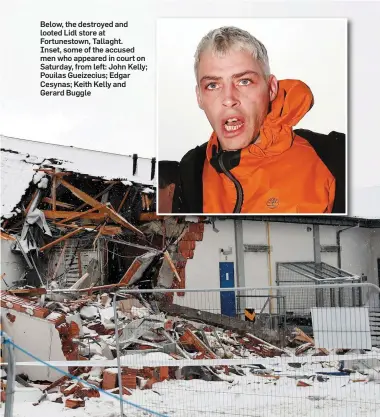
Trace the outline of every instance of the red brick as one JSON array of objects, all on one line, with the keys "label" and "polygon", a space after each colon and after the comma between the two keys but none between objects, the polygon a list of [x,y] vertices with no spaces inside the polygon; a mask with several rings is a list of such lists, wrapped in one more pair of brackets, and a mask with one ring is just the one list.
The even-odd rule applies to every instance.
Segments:
[{"label": "red brick", "polygon": [[302,387],[308,387],[312,386],[312,385],[304,381],[300,380],[297,382],[297,386]]},{"label": "red brick", "polygon": [[131,375],[122,375],[122,386],[131,389],[136,389],[137,382],[136,375],[135,376]]},{"label": "red brick", "polygon": [[194,255],[194,251],[192,250],[180,250],[181,255],[187,259],[192,259]]},{"label": "red brick", "polygon": [[16,319],[16,316],[11,314],[12,313],[7,313],[7,315],[6,316],[11,323],[14,323]]},{"label": "red brick", "polygon": [[102,388],[105,390],[107,390],[115,388],[118,386],[117,379],[117,373],[110,372],[106,370],[103,373],[103,379]]},{"label": "red brick", "polygon": [[98,390],[93,388],[85,388],[87,387],[79,389],[75,394],[75,397],[82,398],[82,399],[87,398],[96,398],[100,397],[100,394]]},{"label": "red brick", "polygon": [[171,320],[166,320],[166,322],[164,324],[164,328],[166,331],[171,330],[173,330],[173,321]]},{"label": "red brick", "polygon": [[143,389],[151,389],[153,385],[154,384],[158,382],[157,379],[153,378],[152,378],[148,380],[144,386]]},{"label": "red brick", "polygon": [[203,239],[203,232],[187,232],[184,236],[182,240],[185,241],[202,241]]},{"label": "red brick", "polygon": [[159,380],[161,381],[165,381],[163,380],[169,379],[169,367],[167,366],[161,366],[163,367],[159,367]]},{"label": "red brick", "polygon": [[187,260],[186,259],[183,261],[177,261],[175,265],[177,269],[182,269],[186,267]]},{"label": "red brick", "polygon": [[145,379],[149,379],[154,377],[154,375],[155,369],[152,367],[144,367],[141,373],[141,374]]},{"label": "red brick", "polygon": [[82,387],[83,386],[79,383],[76,383],[71,381],[67,383],[66,383],[60,387],[60,391],[66,396],[72,395],[73,394],[80,390]]},{"label": "red brick", "polygon": [[172,292],[170,293],[166,293],[165,295],[166,303],[171,304],[173,303],[174,297],[174,293]]},{"label": "red brick", "polygon": [[80,331],[79,326],[76,322],[72,321],[71,321],[69,325],[69,337],[72,338],[78,338],[79,336]]},{"label": "red brick", "polygon": [[67,398],[65,402],[65,406],[69,408],[74,409],[85,406],[85,401],[79,398]]},{"label": "red brick", "polygon": [[56,327],[61,325],[61,324],[65,323],[66,319],[64,314],[60,314],[58,315],[54,313],[50,313],[45,319],[53,323]]},{"label": "red brick", "polygon": [[204,231],[204,223],[190,223],[188,228],[189,232],[199,233],[203,233]]},{"label": "red brick", "polygon": [[1,292],[1,306],[4,308],[8,308],[16,311],[25,313],[35,317],[44,318],[50,314],[50,310],[41,307],[36,303],[30,301],[26,299],[9,294],[5,292]]},{"label": "red brick", "polygon": [[187,250],[194,250],[196,245],[195,241],[180,241],[179,245],[178,246],[180,251]]}]

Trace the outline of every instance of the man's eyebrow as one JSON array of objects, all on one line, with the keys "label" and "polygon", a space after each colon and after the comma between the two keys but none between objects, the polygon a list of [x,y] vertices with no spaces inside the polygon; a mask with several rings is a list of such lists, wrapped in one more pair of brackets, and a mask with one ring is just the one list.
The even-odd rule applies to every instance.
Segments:
[{"label": "man's eyebrow", "polygon": [[[246,70],[248,71],[245,71],[235,74],[232,75],[232,78],[236,79],[246,75],[253,75],[258,76],[260,75],[258,72],[250,70]],[[205,75],[200,79],[200,83],[203,81],[215,81],[220,80],[223,78],[219,76]]]},{"label": "man's eyebrow", "polygon": [[242,77],[246,75],[252,75],[259,76],[260,74],[258,72],[250,70],[249,70],[239,73],[233,75],[232,78],[238,78]]},{"label": "man's eyebrow", "polygon": [[200,79],[200,82],[204,81],[208,80],[206,81],[215,80],[219,80],[223,78],[221,77],[209,75],[206,75],[204,76]]}]

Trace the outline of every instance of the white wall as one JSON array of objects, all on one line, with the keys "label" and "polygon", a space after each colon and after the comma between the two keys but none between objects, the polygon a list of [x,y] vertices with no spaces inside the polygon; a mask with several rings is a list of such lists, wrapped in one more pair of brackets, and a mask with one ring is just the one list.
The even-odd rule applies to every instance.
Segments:
[{"label": "white wall", "polygon": [[[245,287],[261,288],[276,284],[276,263],[281,262],[302,262],[314,260],[313,241],[313,225],[270,222],[267,228],[267,222],[243,221],[243,244],[271,244],[272,250],[269,258],[268,253],[244,253],[245,278]],[[188,260],[186,268],[186,288],[219,288],[219,261],[226,261],[236,262],[234,224],[232,220],[215,222],[220,233],[213,232],[211,224],[205,226],[204,238],[202,242],[197,242],[193,260]],[[360,228],[352,228],[341,233],[342,256],[342,269],[355,274],[367,274],[369,282],[376,282],[377,272],[376,258],[380,256],[380,231]],[[220,307],[220,299],[218,294],[211,294],[199,293],[197,294],[188,294],[184,297],[176,297],[175,302],[192,307],[218,311]],[[321,245],[336,245],[336,233],[339,228],[334,226],[320,226],[320,239]],[[338,267],[338,253],[322,253],[322,261],[334,266]],[[226,258],[220,254],[220,248],[227,249],[232,248],[233,253]],[[256,299],[255,304],[256,308],[264,303]],[[236,275],[236,263],[235,266],[235,285],[239,285]],[[261,294],[268,293],[263,290]]]},{"label": "white wall", "polygon": [[[219,231],[218,233],[213,231],[213,226],[206,223],[202,241],[196,243],[196,247],[194,253],[194,258],[187,261],[186,268],[186,289],[199,288],[199,289],[212,288],[220,288],[220,283],[219,262],[236,262],[234,231],[234,222],[231,220],[224,221],[216,221],[215,226]],[[213,293],[188,293],[183,297],[175,296],[174,302],[185,306],[211,311],[220,312],[220,294],[215,292]],[[221,255],[221,249],[228,250],[230,246],[232,249],[232,254],[227,256]],[[235,269],[235,285],[237,285],[236,268]]]},{"label": "white wall", "polygon": [[[62,351],[62,345],[58,331],[52,322],[27,315],[28,314],[15,311],[11,309],[1,308],[1,315],[3,330],[13,339],[14,343],[26,350],[40,359],[46,361],[67,361]],[[54,381],[63,375],[47,366],[17,366],[16,373],[26,373],[32,381],[41,380]],[[16,362],[30,362],[35,360],[19,350],[15,349],[15,354]],[[6,316],[8,312],[16,317],[15,321],[12,323]],[[7,360],[7,349],[4,349],[5,353],[5,360]],[[63,371],[67,372],[67,367],[61,367]]]},{"label": "white wall", "polygon": [[20,280],[25,269],[24,266],[24,261],[21,255],[16,255],[11,252],[11,246],[13,242],[8,240],[1,239],[0,243],[1,249],[1,274],[5,273],[4,281],[2,278],[0,286],[1,290],[4,290],[8,287],[5,285],[5,281],[10,287],[14,281]]},{"label": "white wall", "polygon": [[368,281],[373,283],[373,278],[371,248],[371,229],[359,228],[355,227],[355,228],[345,230],[341,234],[341,249],[342,269],[352,273],[360,275],[363,273],[368,276]]}]

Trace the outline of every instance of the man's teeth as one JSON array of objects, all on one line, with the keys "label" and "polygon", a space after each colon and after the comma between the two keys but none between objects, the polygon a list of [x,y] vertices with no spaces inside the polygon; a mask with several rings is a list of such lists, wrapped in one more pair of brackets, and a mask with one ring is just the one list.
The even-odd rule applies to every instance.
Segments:
[{"label": "man's teeth", "polygon": [[[242,127],[243,123],[236,118],[230,118],[232,119],[228,119],[225,123],[225,129],[228,131],[235,131]],[[235,123],[231,125],[228,124],[231,123]]]},{"label": "man's teeth", "polygon": [[244,124],[241,124],[233,126],[225,125],[225,129],[228,131],[232,131],[237,130]]}]

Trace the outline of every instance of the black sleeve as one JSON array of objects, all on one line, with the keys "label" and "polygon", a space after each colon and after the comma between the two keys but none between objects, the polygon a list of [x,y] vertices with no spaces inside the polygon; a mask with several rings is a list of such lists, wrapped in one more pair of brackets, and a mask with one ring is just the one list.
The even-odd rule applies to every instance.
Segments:
[{"label": "black sleeve", "polygon": [[206,149],[207,143],[206,143],[191,150],[180,160],[178,178],[176,185],[173,200],[172,212],[177,214],[181,213],[196,214],[203,212],[203,185],[202,181],[203,169],[206,153]]},{"label": "black sleeve", "polygon": [[298,129],[293,132],[305,139],[311,144],[318,155],[334,177],[336,181],[336,187],[335,198],[332,213],[343,214],[346,212],[346,136],[342,133],[333,131],[326,135],[317,133],[304,129]]}]

